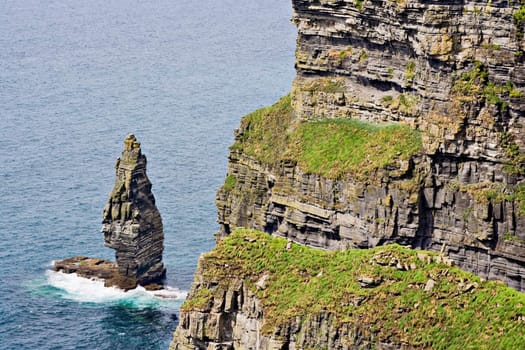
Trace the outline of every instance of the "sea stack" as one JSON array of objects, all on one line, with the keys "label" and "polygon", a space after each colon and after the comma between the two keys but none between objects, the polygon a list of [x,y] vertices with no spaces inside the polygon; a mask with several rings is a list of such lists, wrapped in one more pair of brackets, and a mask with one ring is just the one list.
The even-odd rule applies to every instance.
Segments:
[{"label": "sea stack", "polygon": [[65,273],[76,273],[82,277],[102,279],[106,286],[115,286],[124,290],[135,289],[139,284],[149,290],[162,289],[166,271],[162,261],[163,245],[163,227],[160,214],[155,204],[155,199],[151,191],[152,186],[146,174],[146,158],[141,151],[140,144],[134,135],[130,134],[124,140],[125,147],[115,166],[116,177],[115,184],[103,211],[102,231],[104,235],[105,246],[116,249],[116,262],[79,256],[55,262],[54,266],[56,271],[61,271]]},{"label": "sea stack", "polygon": [[141,285],[161,284],[166,272],[162,261],[163,245],[163,227],[160,213],[155,204],[155,199],[151,191],[152,186],[146,174],[146,158],[141,151],[140,144],[134,135],[130,134],[124,139],[124,149],[115,166],[115,183],[103,212],[103,221],[102,231],[104,235],[105,246],[115,249],[119,274]]}]

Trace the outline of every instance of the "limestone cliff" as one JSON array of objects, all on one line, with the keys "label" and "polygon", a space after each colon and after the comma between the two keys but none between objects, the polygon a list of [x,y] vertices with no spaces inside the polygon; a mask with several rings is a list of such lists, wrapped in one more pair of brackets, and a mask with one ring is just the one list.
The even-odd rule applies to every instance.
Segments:
[{"label": "limestone cliff", "polygon": [[[311,246],[333,249],[352,247],[365,248],[395,242],[429,250],[442,249],[463,268],[486,278],[499,279],[519,290],[525,290],[525,116],[525,83],[523,27],[525,10],[518,2],[496,1],[389,1],[293,0],[294,22],[298,28],[296,59],[297,74],[291,95],[269,109],[259,111],[244,118],[231,149],[227,180],[217,195],[220,230],[218,238],[228,235],[236,227],[253,227]],[[413,137],[407,131],[387,142],[381,142],[381,132],[371,133],[370,129],[393,125],[412,130],[419,135],[419,150],[407,152],[413,143],[400,143]],[[367,135],[362,141],[345,143],[345,135],[336,134],[345,124],[340,120],[357,120],[367,125],[358,130]],[[329,141],[341,144],[333,156],[320,147]],[[308,134],[303,130],[320,124],[326,132]],[[325,164],[315,165],[306,152],[316,154]]]},{"label": "limestone cliff", "polygon": [[252,230],[236,231],[219,243],[215,249],[200,258],[191,292],[182,309],[180,321],[169,350],[220,349],[258,349],[262,350],[295,349],[455,349],[522,349],[525,345],[525,339],[522,335],[525,307],[525,295],[494,281],[482,281],[477,277],[450,266],[450,261],[440,255],[391,245],[365,250],[352,250],[328,252],[299,245]]},{"label": "limestone cliff", "polygon": [[163,245],[163,228],[160,214],[155,204],[155,199],[151,191],[152,186],[146,174],[146,158],[141,151],[140,144],[133,135],[128,135],[124,141],[125,147],[115,166],[116,177],[115,184],[103,212],[103,224],[102,231],[104,235],[105,245],[116,250],[116,262],[121,275],[133,279],[140,285],[160,283],[165,276],[165,269],[162,261]]},{"label": "limestone cliff", "polygon": [[[192,289],[184,306],[171,349],[410,349],[415,348],[460,349],[467,345],[476,348],[522,348],[512,341],[520,339],[523,317],[520,311],[504,325],[494,325],[486,316],[498,322],[523,304],[504,297],[510,309],[485,311],[474,310],[478,302],[488,305],[499,299],[496,284],[462,276],[461,271],[442,266],[440,272],[396,257],[383,259],[383,253],[365,260],[358,258],[394,243],[439,252],[438,261],[449,266],[454,264],[483,278],[499,280],[520,291],[525,291],[525,78],[524,59],[525,8],[522,2],[495,1],[371,0],[292,0],[298,33],[296,56],[297,75],[290,95],[243,118],[230,150],[228,175],[216,198],[220,226],[216,250],[201,258]],[[233,245],[240,227],[251,228],[289,239],[278,248],[261,236],[242,238],[247,242]],[[329,259],[312,268],[306,261],[316,261],[314,250],[310,246],[332,251]],[[309,250],[304,258],[287,255],[298,245]],[[376,265],[395,267],[396,273],[381,269]],[[498,337],[516,331],[516,336],[505,340]],[[479,295],[476,291],[482,283],[486,289]],[[351,258],[339,260],[340,255],[351,254]],[[498,328],[494,336],[486,335]]]}]

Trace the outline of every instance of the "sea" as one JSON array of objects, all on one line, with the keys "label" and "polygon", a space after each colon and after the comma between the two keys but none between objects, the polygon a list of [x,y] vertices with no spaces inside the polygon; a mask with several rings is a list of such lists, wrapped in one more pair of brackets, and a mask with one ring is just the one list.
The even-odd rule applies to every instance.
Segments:
[{"label": "sea", "polygon": [[[291,23],[291,0],[0,0],[0,349],[167,349],[178,322],[179,310],[190,288],[198,257],[214,246],[213,234],[217,231],[215,194],[226,176],[229,145],[243,115],[274,102],[289,91],[294,77],[294,53],[296,29]],[[78,255],[114,259],[114,251],[104,246],[100,231],[103,208],[114,183],[114,164],[123,147],[123,138],[130,133],[136,134],[148,159],[148,173],[164,226],[164,261],[167,271],[168,298],[159,297],[139,288],[129,292],[103,287],[102,283],[52,271],[52,261]]]}]

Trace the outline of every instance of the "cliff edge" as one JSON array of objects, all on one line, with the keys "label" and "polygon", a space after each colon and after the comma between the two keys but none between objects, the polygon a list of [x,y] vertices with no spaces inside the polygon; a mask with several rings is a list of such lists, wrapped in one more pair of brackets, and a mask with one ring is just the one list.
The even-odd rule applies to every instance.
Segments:
[{"label": "cliff edge", "polygon": [[217,196],[220,230],[217,237],[224,237],[237,227],[251,227],[311,246],[327,249],[366,248],[389,243],[396,243],[439,252],[444,245],[446,253],[460,266],[485,278],[498,279],[519,290],[525,289],[525,147],[523,25],[521,4],[502,1],[305,1],[293,0],[294,22],[298,28],[296,59],[297,74],[291,93],[273,106],[255,112],[243,118],[230,151],[228,175]]},{"label": "cliff edge", "polygon": [[525,347],[525,339],[522,334],[525,310],[525,295],[499,283],[484,281],[451,265],[449,260],[440,254],[409,249],[394,244],[374,248],[329,252],[300,245],[253,230],[238,230],[217,244],[213,250],[200,258],[191,292],[181,311],[181,318],[169,350],[225,349],[382,349],[386,350],[413,349],[520,349]]},{"label": "cliff edge", "polygon": [[[244,116],[230,148],[228,174],[216,197],[219,226],[217,249],[201,258],[192,289],[184,306],[171,349],[360,349],[465,348],[523,348],[521,334],[505,338],[522,327],[522,294],[489,280],[498,280],[519,291],[525,290],[525,80],[524,60],[525,7],[522,2],[494,1],[293,0],[293,22],[297,27],[296,74],[291,93],[273,105]],[[241,234],[238,228],[256,229],[266,234]],[[305,257],[289,254],[296,249],[304,251]],[[484,311],[475,305],[480,302],[490,307]],[[329,256],[320,262],[317,254]],[[419,250],[397,248],[397,244]],[[440,252],[437,256],[421,250]]]}]

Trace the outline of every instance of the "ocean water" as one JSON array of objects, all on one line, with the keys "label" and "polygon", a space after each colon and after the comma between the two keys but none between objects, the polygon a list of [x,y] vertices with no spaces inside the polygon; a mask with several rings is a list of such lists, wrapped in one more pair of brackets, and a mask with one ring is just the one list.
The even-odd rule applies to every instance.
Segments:
[{"label": "ocean water", "polygon": [[[270,104],[289,91],[294,74],[293,61],[296,30],[289,21],[292,14],[290,1],[274,0],[199,0],[130,0],[2,0],[0,6],[0,349],[166,349],[177,323],[178,312],[191,283],[198,256],[213,247],[213,234],[217,229],[214,196],[226,173],[228,148],[241,117],[257,108]],[[163,297],[139,289],[128,293],[103,287],[100,283],[52,272],[51,261],[77,255],[114,258],[114,251],[104,247],[100,231],[101,212],[114,181],[114,163],[122,148],[125,135],[131,132],[137,136],[148,159],[148,172],[165,228],[165,261],[169,289]]]}]

